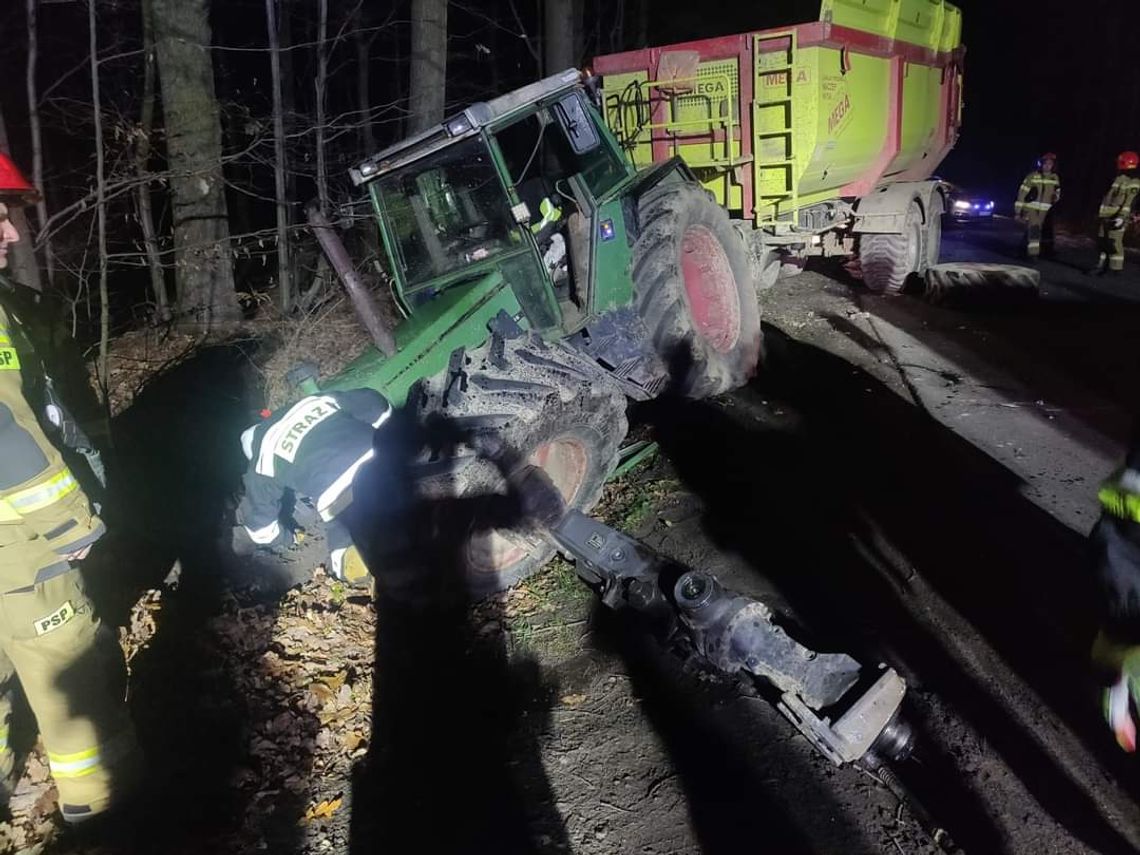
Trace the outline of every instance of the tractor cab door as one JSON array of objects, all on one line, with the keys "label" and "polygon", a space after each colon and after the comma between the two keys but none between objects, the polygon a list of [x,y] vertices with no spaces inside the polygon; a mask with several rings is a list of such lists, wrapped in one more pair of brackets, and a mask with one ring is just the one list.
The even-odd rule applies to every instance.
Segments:
[{"label": "tractor cab door", "polygon": [[579,93],[574,91],[492,132],[504,165],[512,201],[534,239],[544,276],[548,278],[562,309],[565,331],[574,330],[585,320],[591,287],[594,224],[597,219],[598,199],[628,175],[619,152],[609,150],[593,115]]}]

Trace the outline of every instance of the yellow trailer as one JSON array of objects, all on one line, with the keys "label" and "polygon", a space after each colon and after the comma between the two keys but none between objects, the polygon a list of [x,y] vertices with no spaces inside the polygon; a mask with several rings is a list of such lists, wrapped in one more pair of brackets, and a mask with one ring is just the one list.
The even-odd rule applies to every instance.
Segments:
[{"label": "yellow trailer", "polygon": [[797,264],[810,255],[844,255],[858,252],[867,285],[876,290],[901,290],[908,276],[937,261],[944,196],[932,174],[957,140],[960,125],[963,55],[960,9],[943,0],[822,0],[819,21],[597,57],[593,71],[601,77],[605,118],[635,166],[646,166],[676,157],[683,159],[729,213],[755,230],[752,241],[763,280],[772,281],[780,262]]}]

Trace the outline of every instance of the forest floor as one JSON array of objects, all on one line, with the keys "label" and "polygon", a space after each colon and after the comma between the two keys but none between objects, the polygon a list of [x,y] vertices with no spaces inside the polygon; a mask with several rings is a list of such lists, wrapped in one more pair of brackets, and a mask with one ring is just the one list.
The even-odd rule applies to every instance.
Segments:
[{"label": "forest floor", "polygon": [[[1131,302],[1103,290],[1061,311],[1050,300],[1023,315],[974,315],[935,309],[910,298],[874,299],[837,278],[808,272],[765,293],[766,369],[749,387],[717,400],[670,410],[643,406],[633,418],[662,447],[657,457],[608,486],[597,515],[682,563],[714,572],[728,586],[765,599],[810,645],[896,666],[909,682],[907,714],[918,735],[918,760],[897,770],[924,810],[911,809],[869,774],[827,763],[756,691],[697,669],[657,646],[633,622],[603,610],[562,560],[507,593],[469,608],[402,615],[350,594],[319,572],[302,565],[226,575],[202,553],[241,454],[203,474],[200,450],[230,441],[248,416],[246,354],[220,347],[197,355],[123,411],[117,433],[136,452],[125,474],[155,472],[158,453],[186,496],[159,482],[125,502],[111,570],[132,575],[129,603],[106,594],[108,622],[119,625],[132,668],[131,701],[151,776],[145,799],[98,843],[59,836],[53,823],[54,791],[34,744],[2,834],[10,852],[186,852],[359,853],[379,851],[638,853],[1114,853],[1140,850],[1140,779],[1100,723],[1086,655],[1093,625],[1084,536],[1095,515],[1092,494],[1126,436],[1125,340],[1115,333],[1130,321]],[[950,237],[947,258],[977,257],[993,249],[971,234]],[[1055,290],[1064,301],[1086,284],[1059,273]]]}]

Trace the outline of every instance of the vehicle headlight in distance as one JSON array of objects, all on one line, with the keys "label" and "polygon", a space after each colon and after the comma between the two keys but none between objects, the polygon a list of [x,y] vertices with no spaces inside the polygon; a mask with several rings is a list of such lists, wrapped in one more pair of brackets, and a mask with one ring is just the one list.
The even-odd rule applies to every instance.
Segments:
[{"label": "vehicle headlight in distance", "polygon": [[995,205],[994,201],[989,201],[985,206],[986,210],[990,210],[994,209]]},{"label": "vehicle headlight in distance", "polygon": [[958,210],[969,210],[971,206],[969,202],[960,200],[954,202],[954,208]]}]

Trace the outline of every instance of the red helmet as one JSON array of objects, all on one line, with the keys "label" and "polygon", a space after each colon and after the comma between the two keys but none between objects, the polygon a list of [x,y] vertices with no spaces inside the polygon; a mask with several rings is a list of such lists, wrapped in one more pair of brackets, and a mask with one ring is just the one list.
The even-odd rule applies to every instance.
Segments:
[{"label": "red helmet", "polygon": [[1126,171],[1137,169],[1140,165],[1140,154],[1134,151],[1124,151],[1117,157],[1117,166],[1119,170]]},{"label": "red helmet", "polygon": [[39,194],[23,175],[8,156],[0,151],[0,200],[14,198],[24,203],[35,201]]},{"label": "red helmet", "polygon": [[1055,165],[1058,159],[1056,153],[1052,152],[1046,152],[1039,157],[1037,164],[1038,168],[1043,168],[1044,163],[1047,161],[1052,161]]}]

